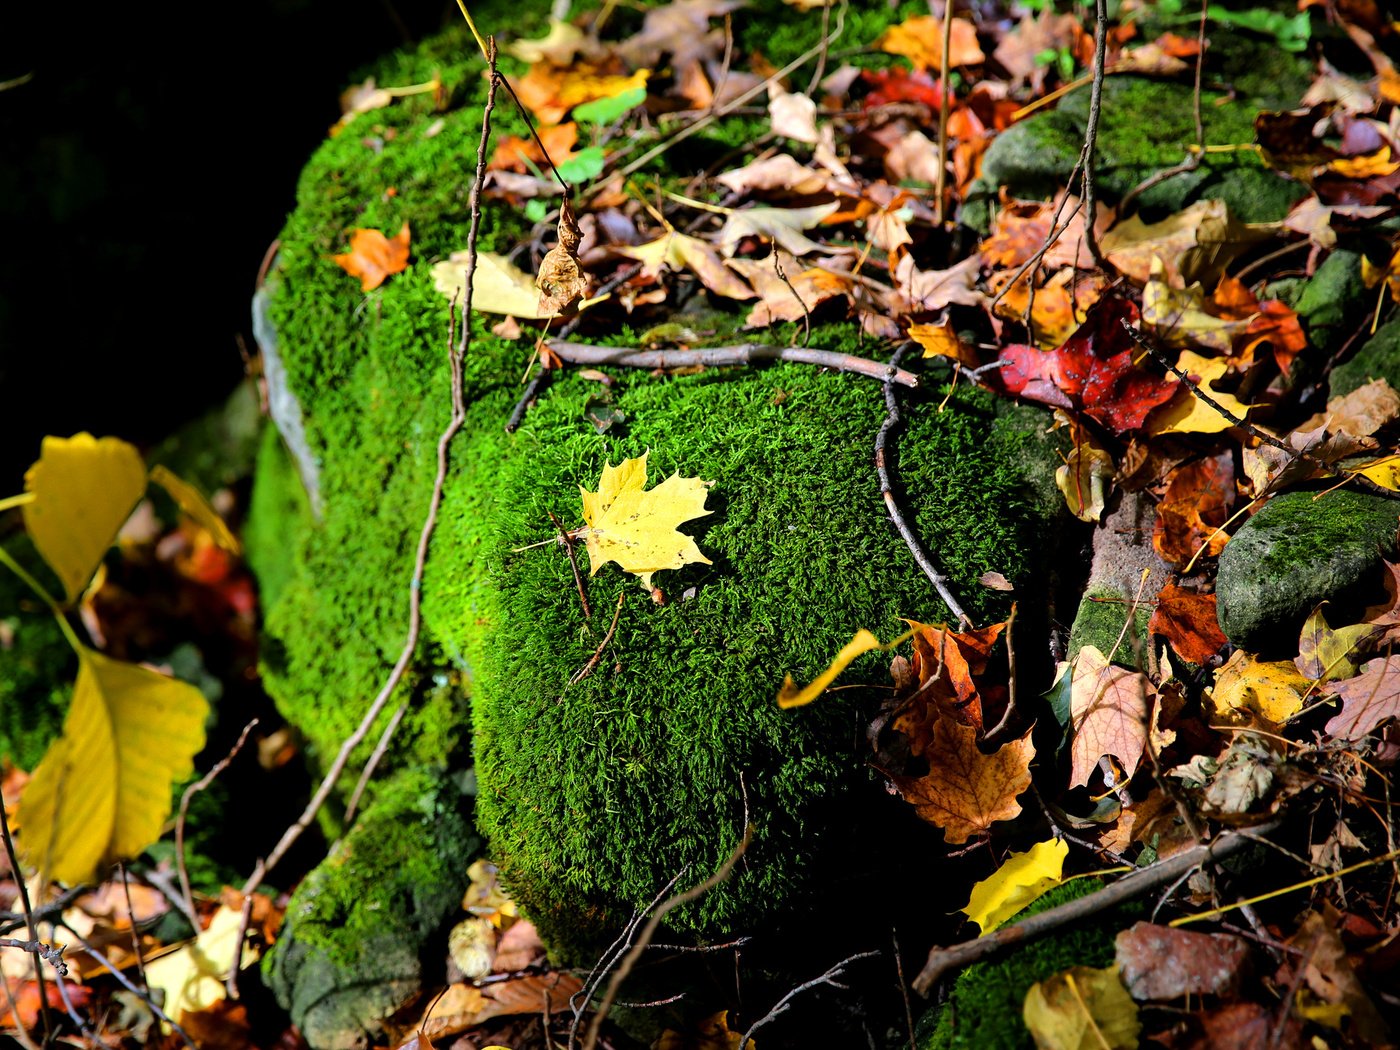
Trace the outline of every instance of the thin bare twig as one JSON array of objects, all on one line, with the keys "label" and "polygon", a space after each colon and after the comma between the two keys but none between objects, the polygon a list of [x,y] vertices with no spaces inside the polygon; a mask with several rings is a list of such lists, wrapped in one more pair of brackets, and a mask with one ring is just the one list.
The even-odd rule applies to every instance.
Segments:
[{"label": "thin bare twig", "polygon": [[1098,129],[1101,114],[1106,52],[1107,20],[1106,0],[1096,0],[1096,21],[1093,77],[1084,146],[1083,185],[1085,241],[1094,263],[1109,272],[1109,264],[1100,246],[1095,228],[1097,213],[1095,182],[1095,157]]},{"label": "thin bare twig", "polygon": [[386,681],[353,733],[345,740],[308,805],[245,884],[242,893],[251,895],[309,826],[333,790],[354,751],[367,735],[406,673],[416,651],[421,625],[421,603],[422,581],[429,545],[435,528],[447,476],[449,446],[466,419],[463,368],[471,342],[470,305],[474,287],[482,192],[498,81],[494,38],[490,38],[487,55],[490,75],[487,98],[483,113],[475,176],[470,197],[470,218],[460,341],[448,354],[451,368],[451,419],[437,442],[437,467],[430,503],[419,538],[409,590],[409,621],[406,641]]},{"label": "thin bare twig", "polygon": [[251,730],[259,724],[259,720],[253,717],[243,729],[230,751],[196,782],[188,786],[182,794],[175,826],[175,854],[176,868],[187,917],[195,917],[196,911],[185,860],[185,830],[189,807],[194,796],[207,788],[228,767],[244,745]]},{"label": "thin bare twig", "polygon": [[149,994],[144,993],[118,968],[114,966],[99,949],[69,925],[60,921],[60,923],[88,953],[97,962],[125,989],[147,1005],[161,1022],[169,1026],[178,1033],[190,1050],[197,1050],[196,1045],[186,1030],[160,1007]]},{"label": "thin bare twig", "polygon": [[569,342],[551,338],[548,347],[562,359],[574,364],[603,365],[649,369],[678,369],[699,366],[714,367],[750,365],[758,361],[777,360],[802,363],[858,374],[912,388],[919,388],[919,377],[901,369],[894,369],[873,360],[826,350],[758,344],[747,344],[686,350],[637,350]]},{"label": "thin bare twig", "polygon": [[907,1029],[910,1050],[917,1050],[914,1022],[912,1008],[902,962],[902,956],[897,937],[897,930],[892,925],[891,936],[896,966],[897,977],[905,1010]]},{"label": "thin bare twig", "polygon": [[131,929],[133,954],[135,958],[137,973],[141,987],[149,992],[149,985],[145,969],[144,956],[140,941],[140,932],[137,927],[135,912],[130,892],[128,871],[125,862],[118,862],[118,869],[120,876]]},{"label": "thin bare twig", "polygon": [[409,705],[409,699],[405,699],[394,712],[364,766],[349,799],[342,823],[347,827],[352,823],[362,797],[378,765],[386,754],[393,735],[406,715]]},{"label": "thin bare twig", "polygon": [[563,527],[561,522],[551,510],[548,515],[558,531],[560,540],[565,547],[579,596],[582,610],[585,619],[591,618],[591,609],[581,574],[577,562],[574,549],[574,538]]},{"label": "thin bare twig", "polygon": [[[1038,267],[1043,258],[1067,230],[1075,217],[1083,206],[1083,200],[1076,197],[1076,204],[1064,222],[1060,224],[1060,217],[1069,199],[1070,195],[1068,189],[1061,197],[1051,221],[1051,229],[1044,242],[1031,257],[1016,270],[1012,276],[992,298],[989,305],[993,307],[1003,299],[1014,285],[1029,271]],[[1070,186],[1083,163],[1082,152],[1068,178]],[[1033,293],[1036,274],[1032,274],[1028,282],[1028,290]],[[1030,301],[1033,306],[1033,296]]]},{"label": "thin bare twig", "polygon": [[576,685],[593,673],[601,660],[603,653],[614,635],[620,616],[626,593],[626,590],[620,592],[612,621],[607,632],[597,648],[585,665],[576,672],[569,680],[569,686]]},{"label": "thin bare twig", "polygon": [[255,898],[254,893],[246,893],[243,898],[237,935],[234,942],[237,947],[225,981],[225,990],[227,998],[231,1001],[239,1000],[238,976],[243,963],[243,953],[251,918],[252,909]]},{"label": "thin bare twig", "polygon": [[774,242],[772,256],[775,272],[794,297],[803,313],[804,328],[803,347],[806,348],[810,346],[811,332],[811,318],[807,305],[787,276],[778,255],[776,242]]},{"label": "thin bare twig", "polygon": [[584,1050],[595,1050],[602,1024],[616,999],[618,991],[651,941],[665,916],[671,911],[698,898],[727,879],[752,840],[752,827],[746,821],[744,833],[736,848],[714,874],[690,889],[670,897],[655,909],[630,950],[622,960],[612,978],[587,1031],[584,1042]]},{"label": "thin bare twig", "polygon": [[1274,822],[1247,833],[1243,831],[1226,832],[1210,843],[1190,848],[1146,868],[1139,869],[1103,889],[1039,913],[976,938],[946,948],[936,947],[931,950],[927,962],[912,983],[915,991],[926,998],[941,979],[952,972],[1011,946],[1017,945],[1111,908],[1167,884],[1200,866],[1229,856],[1253,841],[1253,836],[1272,830],[1278,823]]},{"label": "thin bare twig", "polygon": [[36,940],[24,940],[5,937],[0,937],[0,948],[15,948],[29,953],[44,961],[49,962],[59,976],[66,976],[68,972],[67,964],[63,959],[63,947],[55,947],[45,942]]},{"label": "thin bare twig", "polygon": [[[805,93],[809,97],[813,96],[823,78],[828,60],[830,40],[829,35],[831,9],[836,0],[825,0],[822,6],[821,40],[823,45]],[[729,53],[732,48],[732,32],[729,32],[730,16],[726,14],[727,45],[726,50],[726,73]]]},{"label": "thin bare twig", "polygon": [[937,163],[935,189],[935,217],[937,225],[941,228],[945,222],[946,214],[945,199],[949,158],[948,139],[948,129],[950,114],[950,55],[954,0],[944,0],[942,23],[942,51],[940,59],[940,105],[937,144]]},{"label": "thin bare twig", "polygon": [[[10,870],[16,883],[30,943],[41,941],[25,878],[18,862],[5,808],[3,798],[0,798],[0,831],[3,835],[4,847]],[[53,1036],[52,1022],[48,1010],[46,982],[38,955],[32,959],[39,1001],[39,1006],[44,1033],[44,1045],[51,1043]]]},{"label": "thin bare twig", "polygon": [[762,1017],[750,1025],[740,1040],[739,1050],[744,1050],[752,1045],[753,1034],[760,1028],[774,1020],[789,1008],[792,1000],[801,993],[823,985],[829,986],[845,991],[847,986],[839,982],[838,978],[844,976],[845,968],[854,962],[879,955],[878,951],[867,951],[852,955],[834,965],[823,974],[794,988],[787,993]]},{"label": "thin bare twig", "polygon": [[1006,708],[1001,718],[995,726],[984,733],[983,742],[989,746],[997,744],[1001,734],[1013,723],[1017,712],[1016,695],[1016,677],[1015,654],[1013,644],[1013,629],[1018,604],[1013,603],[1003,636],[1007,648],[1008,662],[1008,694]]},{"label": "thin bare twig", "polygon": [[890,465],[894,459],[895,436],[902,425],[902,416],[893,384],[900,360],[913,344],[904,344],[895,353],[888,367],[884,393],[887,410],[887,415],[876,436],[874,455],[882,496],[892,520],[919,567],[928,578],[949,609],[965,627],[972,627],[972,622],[951,591],[949,579],[939,571],[906,520],[896,498]]}]

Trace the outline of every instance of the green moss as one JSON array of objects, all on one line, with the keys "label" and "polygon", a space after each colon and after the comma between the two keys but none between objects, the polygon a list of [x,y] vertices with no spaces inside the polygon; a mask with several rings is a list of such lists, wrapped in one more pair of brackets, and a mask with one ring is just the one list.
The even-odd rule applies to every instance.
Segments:
[{"label": "green moss", "polygon": [[1334,351],[1356,328],[1356,308],[1366,294],[1360,275],[1361,254],[1340,248],[1330,254],[1306,283],[1298,297],[1295,308],[1313,346],[1327,353]]},{"label": "green moss", "polygon": [[1396,318],[1379,327],[1374,335],[1370,337],[1348,361],[1333,370],[1330,377],[1330,394],[1334,397],[1345,395],[1375,379],[1385,379],[1392,388],[1400,390],[1400,318]]},{"label": "green moss", "polygon": [[298,557],[301,540],[313,527],[309,502],[300,477],[276,430],[270,426],[264,429],[258,449],[255,469],[257,483],[253,490],[249,518],[242,535],[247,560],[259,583],[260,595],[264,608],[274,608],[283,592],[300,571]]},{"label": "green moss", "polygon": [[[568,373],[557,380],[514,437],[502,433],[528,348],[492,337],[478,318],[465,378],[470,414],[458,439],[423,585],[425,640],[405,688],[418,691],[386,764],[389,769],[462,762],[469,728],[463,682],[471,681],[476,766],[483,788],[476,815],[513,890],[560,952],[591,959],[591,940],[684,869],[698,881],[734,847],[746,792],[757,835],[744,872],[674,920],[679,927],[708,932],[781,912],[819,871],[813,859],[839,846],[830,833],[867,774],[851,740],[864,694],[843,691],[804,711],[779,712],[772,698],[783,675],[813,676],[858,626],[895,634],[899,617],[950,618],[889,524],[871,462],[873,437],[886,411],[878,382],[791,365],[666,378],[615,370],[614,402],[627,416],[625,429],[599,436],[582,415],[598,384]],[[464,156],[474,155],[479,115],[472,109],[449,113],[438,136],[423,134],[435,113],[394,108],[382,112],[397,134],[370,149],[362,141],[378,117],[362,117],[307,165],[271,283],[279,344],[321,472],[324,519],[314,526],[290,495],[291,471],[265,448],[253,514],[257,547],[292,544],[292,562],[259,556],[271,580],[264,658],[266,684],[285,715],[305,732],[312,759],[323,762],[359,719],[403,644],[413,553],[430,494],[437,436],[447,420],[446,302],[431,286],[430,263],[466,243]],[[940,412],[938,388],[913,405],[897,461],[915,523],[978,621],[1005,615],[1008,600],[974,583],[990,569],[1033,589],[1044,532],[1042,493],[1027,482],[1050,473],[1022,413],[999,416],[989,396],[960,387]],[[650,451],[652,481],[676,470],[713,481],[710,516],[689,527],[713,563],[658,577],[670,600],[660,607],[613,565],[590,582],[595,618],[585,624],[563,549],[512,550],[552,536],[548,512],[580,525],[579,484],[594,485],[604,464]],[[415,232],[411,267],[368,296],[328,259],[355,225],[394,230],[407,218]],[[572,688],[567,682],[597,648],[619,594],[627,595],[616,633],[595,674]],[[487,246],[506,251],[526,226],[506,208],[486,211]],[[869,355],[851,324],[817,326],[812,344]],[[852,669],[852,684],[886,682],[888,663],[872,655]],[[733,313],[704,325],[719,338],[737,326]],[[379,80],[400,83],[423,72],[411,62]],[[758,334],[786,342],[792,325]]]},{"label": "green moss", "polygon": [[[1139,908],[1130,904],[1032,941],[1009,954],[970,966],[957,976],[947,1002],[922,1017],[915,1033],[921,1050],[1018,1050],[1035,1045],[1022,1020],[1023,1001],[1031,986],[1073,966],[1105,967],[1113,962],[1115,932],[1129,924]],[[1103,885],[1096,879],[1077,879],[1051,891],[1015,917],[1012,922],[1099,890]]]},{"label": "green moss", "polygon": [[1151,615],[1150,607],[1138,606],[1131,618],[1132,596],[1122,594],[1110,588],[1089,590],[1083,597],[1071,629],[1068,645],[1069,659],[1073,659],[1084,646],[1091,644],[1107,655],[1112,649],[1111,662],[1130,667],[1142,667]]},{"label": "green moss", "polygon": [[[33,770],[61,729],[78,663],[50,610],[8,569],[0,565],[0,755],[22,769]],[[31,571],[39,571],[40,560],[26,536],[12,536],[5,544],[7,552]]]},{"label": "green moss", "polygon": [[263,962],[263,973],[275,995],[312,1045],[325,1048],[363,1045],[364,1034],[419,989],[423,967],[420,953],[425,942],[458,909],[467,884],[466,869],[481,852],[481,841],[472,831],[462,783],[445,769],[424,768],[389,781],[376,803],[361,816],[354,829],[292,895],[279,941]]}]

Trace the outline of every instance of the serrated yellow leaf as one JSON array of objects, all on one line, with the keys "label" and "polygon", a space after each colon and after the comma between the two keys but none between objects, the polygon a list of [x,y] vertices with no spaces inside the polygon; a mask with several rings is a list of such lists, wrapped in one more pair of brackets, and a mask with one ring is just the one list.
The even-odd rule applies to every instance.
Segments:
[{"label": "serrated yellow leaf", "polygon": [[[236,954],[241,923],[241,912],[224,905],[214,915],[209,926],[192,941],[173,952],[146,964],[146,978],[150,989],[161,989],[164,993],[163,1008],[168,1017],[178,1022],[183,1013],[207,1009],[225,998],[225,982]],[[245,942],[239,964],[240,969],[255,962],[258,956],[256,950]]]},{"label": "serrated yellow leaf", "polygon": [[191,772],[193,756],[204,746],[208,703],[196,687],[133,664],[117,661],[84,647],[79,649],[79,672],[61,738],[49,749],[24,790],[18,810],[22,844],[29,863],[50,878],[72,885],[92,881],[100,867],[116,860],[133,858],[157,840],[171,809],[171,785]]},{"label": "serrated yellow leaf", "polygon": [[[1148,433],[1154,435],[1177,433],[1220,433],[1234,425],[1227,417],[1183,386],[1168,404],[1155,411],[1147,422]],[[1213,384],[1223,376],[1230,366],[1224,358],[1207,358],[1188,350],[1182,352],[1177,363],[1178,368],[1192,377],[1203,391],[1221,406],[1242,420],[1253,406],[1243,403],[1233,396],[1216,389]]]},{"label": "serrated yellow leaf", "polygon": [[97,439],[88,433],[80,433],[70,438],[44,437],[40,457],[27,471],[25,488],[35,498],[23,506],[24,524],[38,551],[60,579],[70,602],[78,598],[146,488],[146,468],[134,446],[113,437]]},{"label": "serrated yellow leaf", "polygon": [[1060,838],[1034,844],[1029,851],[1010,854],[1000,868],[990,876],[974,885],[968,903],[962,910],[983,934],[995,929],[1061,882],[1064,861],[1068,853],[1067,843]]},{"label": "serrated yellow leaf", "polygon": [[647,452],[640,457],[625,460],[616,467],[605,464],[596,494],[580,487],[587,530],[584,535],[593,575],[609,560],[642,578],[643,584],[650,588],[653,573],[666,569],[677,569],[690,562],[713,564],[700,551],[694,539],[677,531],[681,523],[713,513],[703,508],[710,483],[697,478],[683,478],[677,473],[646,492]]},{"label": "serrated yellow leaf", "polygon": [[239,542],[222,518],[214,509],[199,490],[162,465],[157,465],[151,469],[149,477],[151,481],[165,489],[184,514],[209,533],[218,547],[232,554],[238,555],[241,550]]}]

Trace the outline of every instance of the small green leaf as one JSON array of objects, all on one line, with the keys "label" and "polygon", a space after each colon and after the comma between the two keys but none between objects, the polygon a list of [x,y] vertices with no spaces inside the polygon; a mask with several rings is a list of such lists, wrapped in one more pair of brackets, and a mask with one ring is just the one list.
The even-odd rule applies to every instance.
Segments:
[{"label": "small green leaf", "polygon": [[573,119],[580,123],[600,126],[610,124],[632,109],[644,102],[647,94],[644,87],[630,89],[614,96],[598,99],[576,106],[572,111]]},{"label": "small green leaf", "polygon": [[561,178],[571,184],[586,183],[601,173],[605,162],[605,155],[602,149],[597,147],[587,147],[576,154],[569,160],[558,166],[558,172]]}]

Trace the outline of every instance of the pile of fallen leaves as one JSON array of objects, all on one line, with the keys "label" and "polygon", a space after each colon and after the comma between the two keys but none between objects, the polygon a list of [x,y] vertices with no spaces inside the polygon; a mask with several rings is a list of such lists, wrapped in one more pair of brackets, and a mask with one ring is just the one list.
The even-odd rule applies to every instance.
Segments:
[{"label": "pile of fallen leaves", "polygon": [[[657,319],[698,290],[741,311],[750,329],[790,323],[796,340],[820,318],[856,321],[873,353],[908,341],[947,363],[953,378],[1049,408],[1071,440],[1056,480],[1073,515],[1097,524],[1117,499],[1142,498],[1154,508],[1151,545],[1171,572],[1163,586],[1124,605],[1120,646],[1080,649],[1042,699],[1027,695],[1010,654],[1015,622],[959,629],[911,621],[909,635],[885,645],[862,630],[812,686],[784,685],[777,702],[791,708],[815,701],[851,660],[876,649],[892,650],[893,691],[870,725],[871,763],[958,855],[980,858],[984,879],[964,868],[964,912],[980,933],[993,930],[1068,875],[1150,866],[1235,828],[1293,829],[1260,899],[1245,902],[1227,877],[1201,868],[1160,900],[1173,925],[1142,924],[1122,934],[1114,968],[1072,970],[1032,987],[1024,1014],[1040,1046],[1381,1045],[1395,1006],[1397,852],[1390,785],[1400,693],[1400,565],[1390,565],[1386,600],[1347,624],[1320,607],[1306,620],[1293,659],[1269,660],[1230,647],[1215,618],[1214,572],[1234,527],[1279,492],[1307,481],[1400,492],[1393,437],[1400,426],[1400,396],[1382,380],[1306,412],[1289,378],[1309,339],[1291,307],[1266,293],[1271,261],[1296,246],[1307,273],[1356,228],[1394,214],[1400,199],[1400,76],[1384,50],[1397,36],[1373,4],[1314,4],[1375,67],[1365,82],[1338,74],[1319,49],[1317,82],[1295,112],[1261,114],[1252,150],[1309,191],[1281,224],[1243,225],[1217,200],[1149,221],[1113,201],[1088,208],[1082,180],[1046,202],[1003,197],[981,242],[952,236],[989,144],[1094,61],[1095,40],[1076,14],[979,4],[976,15],[910,17],[873,40],[844,40],[784,69],[734,47],[739,0],[679,0],[647,10],[636,33],[614,38],[590,13],[504,47],[527,70],[511,82],[535,129],[494,143],[487,196],[538,221],[531,270],[481,252],[471,306],[502,318],[495,330],[560,368],[542,336],[561,319],[587,335],[629,318]],[[146,930],[182,898],[150,889],[172,873],[154,869],[144,878],[47,905],[87,938],[64,1004],[21,952],[0,952],[11,987],[8,1024],[38,1032],[40,998],[77,1016],[100,999],[110,1037],[141,1042],[154,1023],[140,996],[102,974],[145,961],[143,978],[200,1044],[253,1044],[245,1007],[225,998],[224,978],[277,928],[277,908],[260,902],[251,919],[255,940],[238,948],[240,897],[185,906],[192,942],[160,945]],[[452,987],[405,1019],[398,1036],[420,1044],[505,1016],[545,1013],[502,1038],[535,1039],[583,985],[546,965],[539,942],[481,866],[450,940]],[[704,513],[704,483],[676,477],[647,492],[645,458],[606,469],[596,492],[584,489],[579,529],[595,571],[610,560],[643,577],[705,556],[675,525]],[[764,114],[769,128],[729,163],[659,186],[643,161],[730,113]],[[1127,4],[1105,38],[1104,70],[1190,81],[1204,55],[1197,37],[1140,39]],[[367,293],[406,268],[413,252],[408,225],[397,231],[347,230],[348,250],[334,259]],[[1400,251],[1364,266],[1376,314],[1354,321],[1360,335],[1400,298]],[[336,132],[405,95],[441,89],[434,84],[357,90]],[[658,1046],[738,1046],[719,1014],[699,1033],[666,1033]],[[1128,660],[1121,644],[1138,605],[1152,608],[1149,646]],[[845,10],[794,0],[791,18],[825,19],[834,39]],[[436,269],[444,296],[461,292],[463,258],[455,254]],[[681,328],[658,337],[684,347],[700,337]],[[1201,919],[1215,923],[1209,935],[1175,928]],[[841,63],[852,46],[881,62]],[[213,557],[197,534],[189,559]],[[1254,909],[1282,895],[1287,908]]]}]

